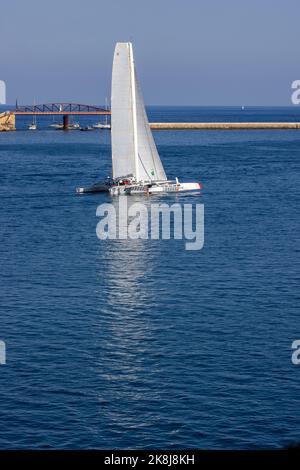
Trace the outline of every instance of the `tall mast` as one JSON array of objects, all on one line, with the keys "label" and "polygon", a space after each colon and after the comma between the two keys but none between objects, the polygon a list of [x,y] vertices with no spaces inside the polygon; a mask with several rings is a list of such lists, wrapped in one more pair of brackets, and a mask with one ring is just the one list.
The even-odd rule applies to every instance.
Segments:
[{"label": "tall mast", "polygon": [[[33,104],[33,110],[35,113],[35,109],[36,101],[34,97]],[[36,124],[36,116],[34,113],[33,118],[33,123]]]},{"label": "tall mast", "polygon": [[[106,96],[105,101],[105,108],[107,112],[108,110],[108,101]],[[105,116],[105,121],[106,127],[108,123],[107,114]]]},{"label": "tall mast", "polygon": [[136,99],[136,95],[135,76],[135,72],[133,56],[132,44],[130,42],[129,45],[130,58],[131,84],[132,97],[133,119],[133,128],[134,150],[134,158],[135,166],[136,180],[139,181],[138,149],[137,130],[137,120]]}]

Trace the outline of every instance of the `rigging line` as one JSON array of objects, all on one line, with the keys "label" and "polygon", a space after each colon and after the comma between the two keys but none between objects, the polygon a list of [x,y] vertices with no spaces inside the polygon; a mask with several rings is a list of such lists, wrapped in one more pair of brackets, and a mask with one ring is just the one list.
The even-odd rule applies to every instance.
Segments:
[{"label": "rigging line", "polygon": [[[153,138],[148,121],[146,118],[146,113],[145,108],[142,113],[142,115],[146,130],[146,134],[150,141],[151,141],[151,138]],[[155,163],[154,154],[153,156],[153,151],[151,143],[150,144],[150,149],[153,167],[154,167],[156,179],[157,177],[158,179],[158,175]],[[149,176],[148,172],[145,170],[148,176]],[[145,168],[143,164],[144,170]]]},{"label": "rigging line", "polygon": [[153,153],[153,149],[151,143],[152,145],[151,139],[153,139],[153,138],[148,121],[148,118],[146,121],[146,110],[144,110],[143,116],[147,134],[150,141],[150,149],[152,160],[153,165],[155,172],[156,178],[158,178],[158,175],[155,163],[155,161]]},{"label": "rigging line", "polygon": [[[142,116],[146,130],[146,134],[149,140],[153,139],[148,120],[145,108],[145,105],[142,111]],[[153,153],[152,142],[151,142],[149,146],[150,146],[150,150],[154,169],[156,178],[158,178],[158,174]],[[136,85],[138,92],[138,94],[141,101],[142,95],[139,81],[136,74]],[[149,176],[148,172],[145,170],[148,176]],[[143,166],[145,169],[144,165]]]},{"label": "rigging line", "polygon": [[141,158],[140,154],[138,152],[138,156],[143,168],[145,172],[149,178],[150,182],[151,181],[151,177],[147,171],[145,167]]}]

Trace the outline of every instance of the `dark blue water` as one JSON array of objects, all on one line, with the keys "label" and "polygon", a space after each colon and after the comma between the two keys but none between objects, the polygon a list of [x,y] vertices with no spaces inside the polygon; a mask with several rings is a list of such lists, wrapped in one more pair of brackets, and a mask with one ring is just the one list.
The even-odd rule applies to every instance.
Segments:
[{"label": "dark blue water", "polygon": [[[45,129],[35,132],[0,133],[0,188],[1,206],[0,281],[1,309],[0,337],[7,345],[7,364],[0,366],[0,449],[167,448],[247,449],[278,448],[300,439],[300,367],[291,363],[291,342],[300,338],[299,311],[299,275],[300,131],[156,131],[155,138],[168,176],[182,176],[203,181],[203,196],[185,197],[184,202],[202,202],[205,206],[205,245],[201,251],[186,251],[182,240],[122,240],[100,241],[96,236],[96,207],[102,202],[110,202],[109,195],[75,196],[74,187],[94,181],[110,173],[109,131],[67,133]],[[183,109],[151,108],[153,120],[183,120]],[[279,109],[259,112],[254,121],[271,116],[276,120],[290,119],[290,111]],[[232,117],[231,109],[213,109],[209,111],[214,118]],[[205,112],[196,108],[197,119]]]}]

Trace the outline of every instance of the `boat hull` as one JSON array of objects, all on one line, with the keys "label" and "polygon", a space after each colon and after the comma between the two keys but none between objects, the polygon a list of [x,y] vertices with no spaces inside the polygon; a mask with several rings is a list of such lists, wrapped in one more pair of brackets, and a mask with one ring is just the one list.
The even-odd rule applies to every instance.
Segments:
[{"label": "boat hull", "polygon": [[109,192],[109,188],[110,189],[108,185],[104,183],[100,183],[93,185],[90,187],[80,187],[76,188],[76,193],[80,194],[87,193],[88,193]]},{"label": "boat hull", "polygon": [[122,185],[117,185],[109,187],[109,191],[112,196],[128,195],[139,194],[149,195],[156,194],[165,194],[183,192],[190,192],[199,191],[202,187],[200,183],[193,182],[191,183],[187,183],[165,182],[167,183],[149,185],[149,184]]},{"label": "boat hull", "polygon": [[94,127],[92,128],[97,129],[109,129],[110,131],[111,127],[108,123],[107,125],[105,124],[96,124],[92,126]]}]

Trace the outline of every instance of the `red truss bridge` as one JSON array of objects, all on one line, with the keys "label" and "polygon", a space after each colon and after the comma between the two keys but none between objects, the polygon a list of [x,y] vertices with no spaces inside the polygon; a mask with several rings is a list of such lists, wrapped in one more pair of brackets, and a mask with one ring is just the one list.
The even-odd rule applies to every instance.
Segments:
[{"label": "red truss bridge", "polygon": [[92,105],[81,104],[75,103],[49,103],[47,104],[41,104],[29,106],[30,105],[22,106],[17,105],[13,113],[16,115],[107,115],[111,114],[110,111],[103,108]]},{"label": "red truss bridge", "polygon": [[38,116],[53,115],[61,115],[63,118],[63,129],[68,129],[69,125],[69,115],[110,115],[111,111],[97,106],[75,103],[48,103],[46,104],[19,106],[17,104],[15,110],[11,112],[17,116],[32,115]]}]

